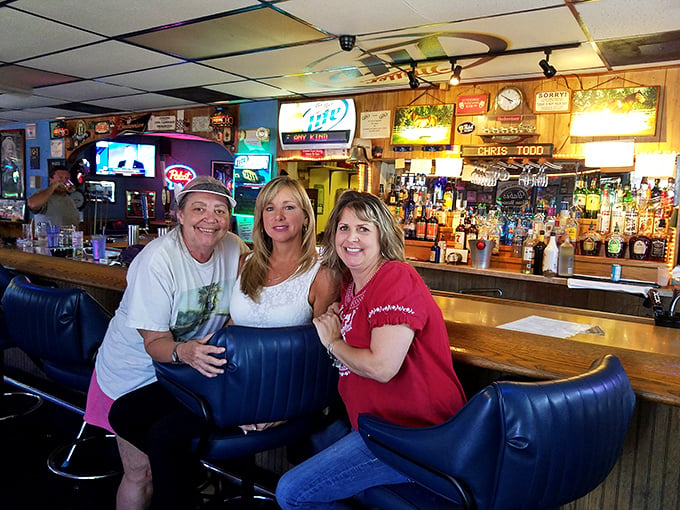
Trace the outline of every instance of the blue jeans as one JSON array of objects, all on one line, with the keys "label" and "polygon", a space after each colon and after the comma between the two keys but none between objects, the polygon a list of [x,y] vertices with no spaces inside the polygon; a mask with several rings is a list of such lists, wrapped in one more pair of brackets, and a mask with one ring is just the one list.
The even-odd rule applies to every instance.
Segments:
[{"label": "blue jeans", "polygon": [[408,482],[408,478],[376,458],[366,445],[357,431],[353,431],[334,444],[284,474],[279,481],[276,491],[277,502],[283,510],[304,509],[335,509],[352,508],[340,502],[372,486],[396,484]]}]

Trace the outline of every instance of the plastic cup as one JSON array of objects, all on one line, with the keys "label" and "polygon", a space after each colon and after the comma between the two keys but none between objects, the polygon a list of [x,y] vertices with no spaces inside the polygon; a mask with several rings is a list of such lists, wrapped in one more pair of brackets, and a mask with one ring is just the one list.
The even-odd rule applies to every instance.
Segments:
[{"label": "plastic cup", "polygon": [[97,261],[106,260],[106,235],[98,234],[91,237],[92,251],[94,260]]},{"label": "plastic cup", "polygon": [[33,247],[33,223],[29,223],[27,224],[22,224],[22,237],[25,247]]},{"label": "plastic cup", "polygon": [[55,248],[59,247],[60,230],[60,226],[56,225],[50,225],[46,227],[47,235],[47,248]]}]

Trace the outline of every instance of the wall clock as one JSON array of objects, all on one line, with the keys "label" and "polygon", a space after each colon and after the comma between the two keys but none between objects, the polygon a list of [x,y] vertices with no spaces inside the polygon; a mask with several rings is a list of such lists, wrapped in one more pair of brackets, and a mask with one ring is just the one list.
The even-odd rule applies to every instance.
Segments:
[{"label": "wall clock", "polygon": [[523,102],[523,93],[520,88],[512,86],[508,86],[503,88],[497,93],[495,101],[498,109],[508,112],[517,109]]},{"label": "wall clock", "polygon": [[85,204],[85,198],[82,192],[81,192],[77,190],[70,193],[70,197],[71,197],[74,203],[79,210],[83,208]]}]

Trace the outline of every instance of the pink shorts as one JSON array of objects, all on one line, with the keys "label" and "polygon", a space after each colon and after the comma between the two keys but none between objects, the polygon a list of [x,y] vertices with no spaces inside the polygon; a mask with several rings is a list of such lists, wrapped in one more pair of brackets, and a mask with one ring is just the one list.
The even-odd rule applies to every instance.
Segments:
[{"label": "pink shorts", "polygon": [[107,396],[101,389],[98,383],[95,370],[92,375],[87,396],[86,409],[84,419],[88,424],[95,425],[115,434],[109,423],[108,417],[110,409],[114,400]]}]

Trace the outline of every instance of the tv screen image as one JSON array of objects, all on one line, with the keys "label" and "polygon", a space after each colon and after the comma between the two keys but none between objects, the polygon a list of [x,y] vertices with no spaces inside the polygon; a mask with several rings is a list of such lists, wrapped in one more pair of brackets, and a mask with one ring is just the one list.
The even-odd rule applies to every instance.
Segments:
[{"label": "tv screen image", "polygon": [[134,176],[155,177],[156,153],[156,146],[152,144],[145,144],[105,141],[98,141],[96,144],[96,175],[105,175]]}]

